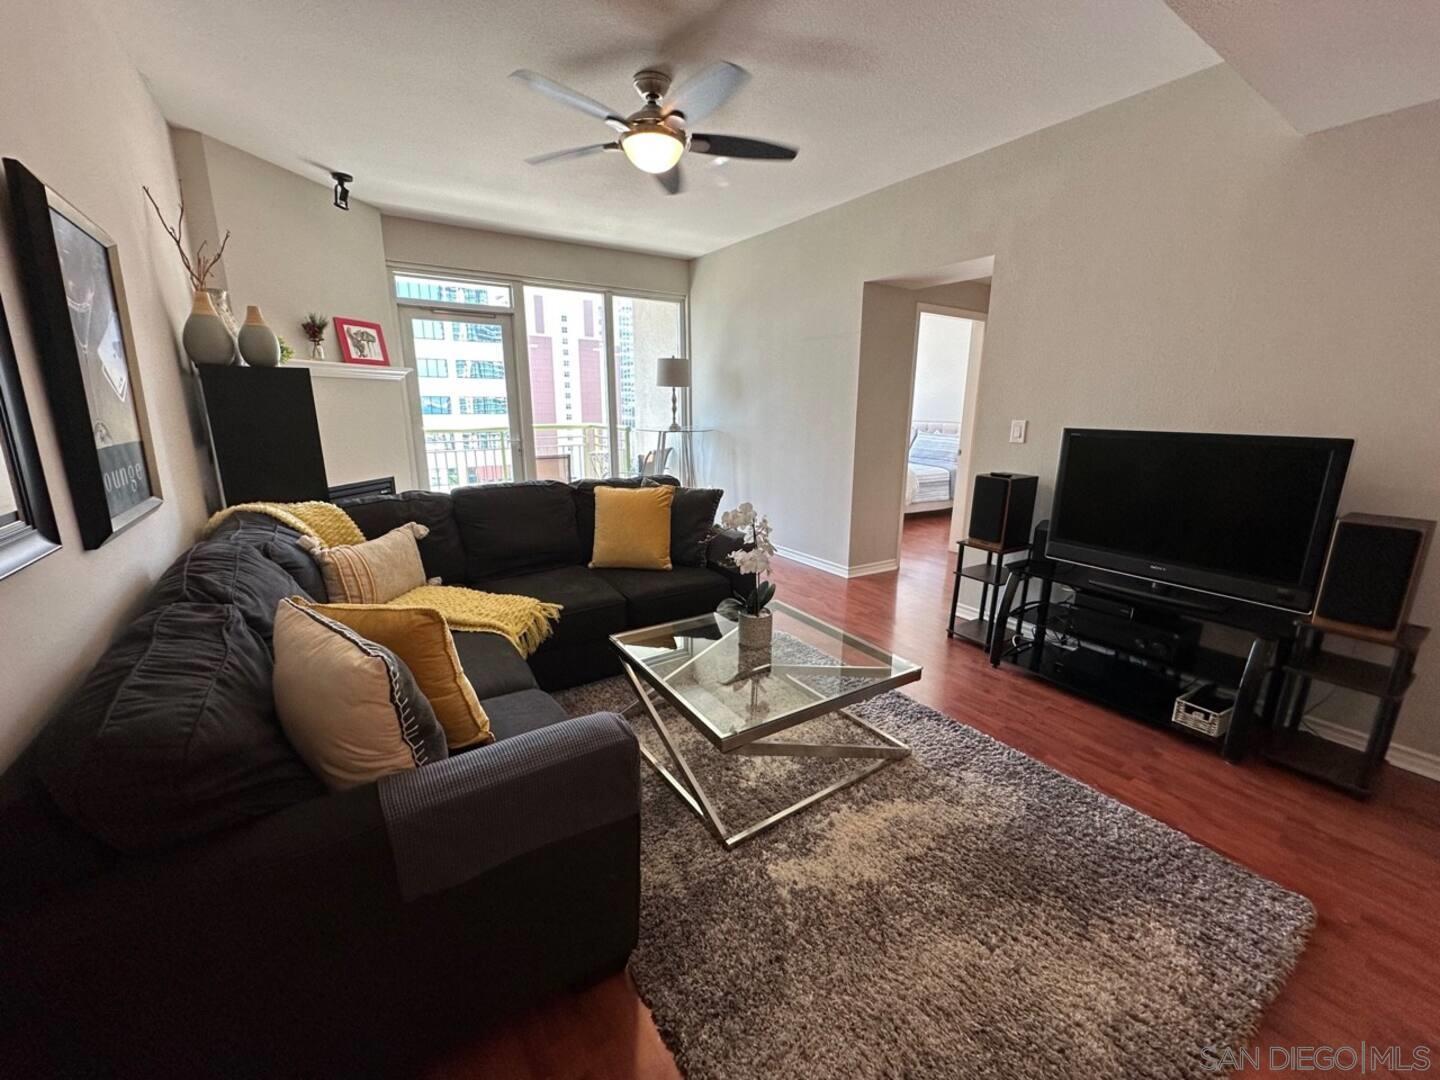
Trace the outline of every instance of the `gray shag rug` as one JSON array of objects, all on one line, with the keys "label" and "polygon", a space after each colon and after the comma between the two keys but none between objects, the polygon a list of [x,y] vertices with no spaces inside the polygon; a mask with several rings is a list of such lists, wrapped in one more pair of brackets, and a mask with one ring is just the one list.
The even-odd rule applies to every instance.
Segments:
[{"label": "gray shag rug", "polygon": [[[1315,918],[1312,903],[1115,800],[895,691],[853,710],[911,747],[913,754],[727,852],[653,770],[643,763],[642,934],[630,968],[664,1038],[689,1080],[851,1080],[862,1078],[1208,1078],[1206,1049],[1236,1045],[1249,1036],[1298,959]],[[731,830],[758,819],[862,764],[718,754],[674,713],[663,713]],[[634,699],[627,681],[616,677],[558,695],[572,714],[623,708]],[[843,724],[849,742],[862,730],[831,717],[786,732],[785,740],[824,742]],[[642,741],[667,761],[647,717],[634,721]]]}]

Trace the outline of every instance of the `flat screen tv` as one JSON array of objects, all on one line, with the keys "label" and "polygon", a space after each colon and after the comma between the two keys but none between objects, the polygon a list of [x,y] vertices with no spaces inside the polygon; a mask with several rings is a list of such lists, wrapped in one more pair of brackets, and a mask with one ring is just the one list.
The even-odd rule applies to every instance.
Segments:
[{"label": "flat screen tv", "polygon": [[1064,430],[1046,554],[1052,558],[1159,583],[1300,612],[1310,611],[1353,446],[1349,439],[1087,429]]}]

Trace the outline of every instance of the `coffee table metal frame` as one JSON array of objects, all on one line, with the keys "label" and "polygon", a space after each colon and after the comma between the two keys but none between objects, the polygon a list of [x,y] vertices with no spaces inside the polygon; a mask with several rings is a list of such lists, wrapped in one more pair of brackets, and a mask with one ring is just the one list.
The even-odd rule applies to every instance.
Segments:
[{"label": "coffee table metal frame", "polygon": [[[724,848],[731,849],[801,810],[835,794],[911,753],[905,744],[856,716],[848,707],[919,679],[923,671],[918,665],[841,694],[827,695],[802,680],[802,675],[869,676],[893,667],[818,664],[758,665],[751,671],[781,675],[816,698],[815,703],[729,736],[718,736],[649,666],[628,656],[620,640],[642,630],[611,636],[638,699],[623,711],[627,719],[643,708],[680,775],[676,775],[642,743],[640,753],[705,823]],[[657,697],[676,710],[722,753],[806,758],[867,760],[866,766],[758,821],[734,830],[727,827],[686,758],[682,754],[654,703]],[[817,718],[836,713],[876,737],[881,743],[805,743],[761,740]],[[772,603],[771,607],[876,658],[892,656],[888,651],[785,604]],[[738,631],[738,625],[667,674],[670,678]],[[646,630],[661,631],[670,626],[694,621],[687,619]]]}]

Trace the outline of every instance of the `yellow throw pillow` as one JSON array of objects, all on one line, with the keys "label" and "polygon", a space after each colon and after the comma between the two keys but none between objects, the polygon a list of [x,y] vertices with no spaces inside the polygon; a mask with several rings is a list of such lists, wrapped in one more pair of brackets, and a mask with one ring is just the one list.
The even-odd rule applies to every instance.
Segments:
[{"label": "yellow throw pillow", "polygon": [[624,488],[601,486],[595,487],[595,535],[592,559],[589,564],[592,568],[627,568],[657,570],[670,570],[672,566],[670,555],[670,520],[675,488],[664,485],[644,488]]},{"label": "yellow throw pillow", "polygon": [[311,537],[301,538],[300,545],[310,553],[320,567],[330,602],[353,604],[382,604],[427,583],[418,548],[418,540],[428,536],[429,528],[419,523],[411,522],[391,530],[383,536],[360,544],[328,547]]},{"label": "yellow throw pillow", "polygon": [[392,651],[410,670],[420,690],[431,705],[444,732],[450,751],[491,741],[490,723],[461,665],[446,620],[437,610],[422,608],[399,608],[358,604],[307,604],[311,609],[355,631],[360,636]]}]

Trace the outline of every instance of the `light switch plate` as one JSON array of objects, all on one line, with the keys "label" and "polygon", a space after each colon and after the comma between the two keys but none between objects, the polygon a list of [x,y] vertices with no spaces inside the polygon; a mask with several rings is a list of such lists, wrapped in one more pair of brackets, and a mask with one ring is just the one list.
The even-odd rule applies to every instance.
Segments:
[{"label": "light switch plate", "polygon": [[1021,419],[1011,420],[1009,441],[1012,443],[1025,443],[1026,439],[1028,421]]}]

